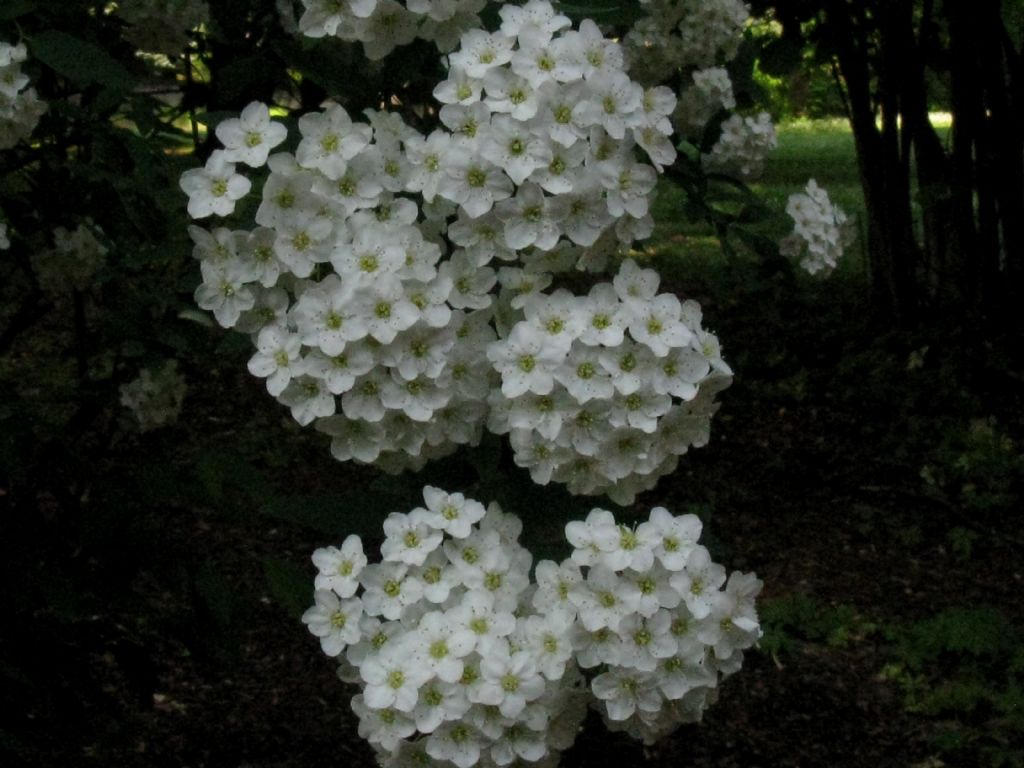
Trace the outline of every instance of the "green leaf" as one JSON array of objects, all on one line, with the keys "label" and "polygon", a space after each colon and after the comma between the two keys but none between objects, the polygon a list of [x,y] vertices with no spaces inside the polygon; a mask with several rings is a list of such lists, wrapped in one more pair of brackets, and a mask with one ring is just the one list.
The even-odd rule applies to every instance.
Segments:
[{"label": "green leaf", "polygon": [[131,89],[135,83],[133,76],[121,63],[97,46],[93,44],[58,30],[48,30],[37,35],[29,41],[33,55],[50,68],[81,86],[97,84],[107,89],[122,93]]},{"label": "green leaf", "polygon": [[35,10],[37,4],[31,0],[5,0],[3,7],[0,7],[0,20],[11,20]]},{"label": "green leaf", "polygon": [[270,495],[271,489],[261,471],[241,455],[228,451],[208,450],[200,453],[193,464],[194,490],[201,492],[196,500],[204,504],[211,504],[226,512],[242,512],[247,514],[261,499]]},{"label": "green leaf", "polygon": [[313,579],[306,569],[300,567],[290,561],[275,557],[264,557],[263,562],[264,577],[269,591],[275,600],[291,614],[297,618],[301,616],[310,605],[313,591]]},{"label": "green leaf", "polygon": [[389,511],[409,506],[388,494],[365,491],[355,491],[347,494],[332,494],[290,495],[272,499],[264,504],[261,511],[268,516],[338,537],[342,537],[353,533],[365,538],[380,538],[383,520]]},{"label": "green leaf", "polygon": [[583,2],[567,3],[561,2],[556,4],[558,10],[578,22],[584,19],[591,19],[600,21],[604,24],[612,24],[618,27],[626,28],[631,27],[634,23],[643,13],[641,6],[635,2],[625,2],[621,0],[591,0]]}]

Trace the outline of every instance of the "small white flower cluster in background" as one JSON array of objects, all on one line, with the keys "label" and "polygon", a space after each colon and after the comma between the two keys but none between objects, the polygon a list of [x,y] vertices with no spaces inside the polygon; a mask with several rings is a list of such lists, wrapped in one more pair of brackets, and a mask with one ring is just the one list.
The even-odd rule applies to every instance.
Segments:
[{"label": "small white flower cluster in background", "polygon": [[[562,579],[569,585],[568,602],[577,612],[574,645],[578,665],[598,672],[590,684],[606,723],[650,744],[685,723],[699,721],[705,708],[717,699],[718,678],[740,670],[744,652],[762,636],[754,604],[763,584],[752,574],[732,573],[727,580],[725,568],[713,562],[706,548],[698,544],[702,525],[695,515],[674,516],[660,507],[652,509],[649,520],[634,528],[617,523],[610,512],[595,508],[585,520],[567,524],[566,536],[574,548],[571,560],[561,566]],[[588,570],[581,576],[579,565]]]},{"label": "small white flower cluster in background", "polygon": [[120,388],[120,403],[130,410],[138,423],[139,429],[144,432],[177,422],[187,388],[185,377],[177,371],[177,360],[168,360],[162,366],[143,369],[136,378]]},{"label": "small white flower cluster in background", "polygon": [[10,241],[8,235],[8,223],[0,221],[0,250],[6,250],[10,248]]},{"label": "small white flower cluster in background", "polygon": [[[682,70],[684,80],[672,121],[681,135],[696,144],[700,142],[709,121],[722,110],[733,110],[736,105],[730,78],[722,63],[731,61],[738,52],[749,10],[742,0],[642,0],[646,13],[625,37],[631,73],[644,83],[659,84]],[[767,112],[753,117],[732,114],[722,123],[720,136],[710,153],[703,158],[709,170],[748,180],[761,174],[766,154],[776,147],[775,129]]]},{"label": "small white flower cluster in background", "polygon": [[418,37],[432,42],[444,53],[454,49],[464,31],[481,28],[479,13],[485,6],[485,0],[407,0],[401,3],[394,0],[301,0],[305,10],[298,23],[299,30],[308,37],[335,36],[343,40],[361,42],[368,60],[380,60],[396,48],[410,43]]},{"label": "small white flower cluster in background", "polygon": [[761,175],[767,155],[777,147],[777,138],[774,126],[768,113],[762,112],[755,117],[746,117],[736,114],[731,115],[722,125],[722,134],[710,152],[704,159],[709,168],[716,171],[734,174],[745,181]]},{"label": "small white flower cluster in background", "polygon": [[57,294],[64,294],[76,290],[83,291],[90,288],[94,275],[105,265],[107,249],[97,238],[90,226],[81,223],[72,231],[58,226],[53,233],[55,248],[33,254],[31,262],[40,285],[46,291]]},{"label": "small white flower cluster in background", "polygon": [[189,44],[189,33],[210,18],[209,8],[205,0],[117,0],[117,14],[128,24],[125,33],[126,38],[143,51],[164,54],[172,58],[181,54]]},{"label": "small white flower cluster in background", "polygon": [[673,118],[674,125],[684,135],[695,139],[700,138],[708,122],[721,110],[733,110],[736,105],[731,79],[726,69],[720,66],[692,71],[693,85],[682,90]]},{"label": "small white flower cluster in background", "polygon": [[[651,743],[683,723],[699,720],[704,709],[715,700],[719,677],[739,670],[744,652],[761,637],[754,602],[762,584],[751,574],[726,574],[698,543],[702,525],[694,515],[675,517],[659,507],[636,529],[616,523],[610,512],[594,509],[585,521],[569,523],[565,533],[575,548],[570,560],[538,562],[535,583],[530,584],[531,555],[517,543],[522,523],[491,505],[486,512],[478,502],[428,486],[423,490],[426,506],[385,519],[381,563],[369,564],[358,536],[349,536],[341,546],[316,550],[315,604],[302,617],[329,657],[343,657],[339,676],[362,687],[351,703],[360,720],[359,733],[373,745],[381,765],[498,766],[527,763],[556,766],[559,752],[572,745],[589,703],[599,709],[609,726]],[[589,687],[579,669],[592,670]]]},{"label": "small white flower cluster in background", "polygon": [[833,269],[846,248],[852,243],[855,236],[852,222],[840,208],[832,203],[826,191],[817,185],[815,179],[810,179],[805,192],[792,194],[788,200],[786,211],[794,221],[794,231],[780,242],[780,254],[790,257],[801,257],[800,265],[812,274]]},{"label": "small white flower cluster in background", "polygon": [[632,259],[625,261],[612,283],[598,283],[586,297],[576,297],[563,290],[529,295],[524,304],[525,318],[514,325],[507,337],[490,344],[487,356],[503,378],[501,388],[492,392],[488,429],[499,434],[509,433],[517,464],[529,469],[534,482],[544,485],[553,479],[567,484],[571,493],[589,495],[606,493],[619,503],[631,503],[636,493],[653,487],[659,478],[676,469],[678,458],[692,446],[707,443],[710,420],[717,407],[713,396],[731,383],[732,372],[721,358],[718,339],[701,328],[701,311],[695,301],[680,302],[673,294],[658,293],[659,279],[655,271],[640,268]]},{"label": "small white flower cluster in background", "polygon": [[[188,170],[180,179],[192,217],[228,216],[253,185],[237,168],[269,166],[252,230],[190,228],[203,277],[195,299],[223,325],[251,334],[257,349],[248,367],[303,425],[312,423],[331,436],[335,458],[377,464],[390,472],[414,467],[480,439],[489,407],[504,407],[496,392],[497,371],[509,379],[509,355],[522,344],[546,347],[526,388],[504,383],[500,392],[518,400],[493,424],[512,435],[518,458],[541,483],[553,476],[545,445],[560,434],[556,478],[583,493],[611,492],[626,500],[674,467],[678,454],[705,441],[714,393],[731,373],[720,358],[717,339],[700,329],[700,309],[665,295],[655,297],[658,277],[646,269],[636,285],[620,275],[623,287],[599,286],[584,300],[563,291],[543,294],[560,272],[599,268],[654,228],[649,209],[658,170],[675,160],[669,117],[676,101],[667,87],[644,89],[624,74],[622,49],[586,20],[577,31],[545,1],[533,0],[523,6],[503,5],[499,32],[467,31],[450,57],[448,78],[435,88],[441,127],[424,137],[394,113],[367,111],[369,124],[355,122],[339,104],[298,118],[301,140],[295,153],[270,153],[287,137],[284,126],[271,120],[268,107],[256,102],[215,130],[222,144],[203,168]],[[552,394],[555,367],[566,396],[542,420],[525,413],[535,404],[519,396]],[[721,374],[697,396],[698,384],[709,376],[709,364]],[[538,323],[555,339],[527,338]],[[552,331],[549,324],[572,315],[564,330]],[[610,453],[598,466],[593,453],[606,447]],[[592,380],[576,382],[578,372],[592,369]],[[687,403],[670,410],[673,396]]]},{"label": "small white flower cluster in background", "polygon": [[645,13],[625,37],[631,60],[631,72],[644,81],[654,78],[664,78],[666,73],[689,68],[701,69],[713,67],[724,61],[731,61],[738,52],[745,25],[749,17],[749,9],[742,0],[640,0]]},{"label": "small white flower cluster in background", "polygon": [[562,611],[536,608],[530,581],[531,554],[517,543],[522,523],[493,504],[486,511],[480,503],[427,486],[424,490],[425,505],[406,514],[393,513],[385,520],[381,562],[369,564],[358,536],[349,536],[340,548],[317,549],[312,558],[317,567],[315,603],[302,617],[329,657],[344,656],[341,678],[360,684],[361,692],[351,703],[360,720],[359,734],[373,745],[382,766],[406,766],[413,762],[441,766],[505,766],[521,761],[556,766],[558,754],[572,744],[587,709],[582,678],[572,657],[570,621]]},{"label": "small white flower cluster in background", "polygon": [[46,109],[45,103],[39,100],[34,89],[29,87],[29,78],[21,70],[21,64],[27,59],[27,50],[24,44],[11,45],[0,40],[0,149],[6,149],[29,137]]}]

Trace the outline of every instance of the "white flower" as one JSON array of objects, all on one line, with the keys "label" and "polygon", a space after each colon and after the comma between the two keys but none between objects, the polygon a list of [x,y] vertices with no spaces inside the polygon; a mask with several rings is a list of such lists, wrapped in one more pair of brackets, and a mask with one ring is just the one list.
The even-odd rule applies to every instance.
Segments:
[{"label": "white flower", "polygon": [[540,674],[532,654],[522,651],[512,653],[499,651],[500,646],[495,646],[487,656],[483,657],[480,663],[480,670],[483,682],[478,692],[479,703],[497,706],[504,717],[515,717],[520,714],[528,702],[536,700],[543,694],[545,687],[544,679]]},{"label": "white flower", "polygon": [[410,575],[406,565],[398,563],[381,563],[367,566],[364,570],[362,582],[365,590],[363,597],[364,609],[369,616],[382,616],[387,619],[394,620],[399,618],[406,607],[417,602],[422,594],[423,588],[420,580]]},{"label": "white flower", "polygon": [[252,167],[259,167],[265,165],[271,150],[285,140],[288,131],[283,124],[271,122],[268,106],[259,102],[252,102],[242,112],[239,118],[228,119],[217,125],[216,132],[217,137],[225,147],[224,158],[231,162],[242,162]]},{"label": "white flower", "polygon": [[428,511],[423,520],[429,525],[455,538],[466,538],[470,534],[472,527],[484,517],[485,510],[482,504],[473,500],[467,500],[461,493],[449,494],[435,487],[424,486],[423,495]]},{"label": "white flower", "polygon": [[429,554],[441,544],[442,534],[430,528],[427,514],[422,510],[414,510],[408,514],[392,513],[383,521],[385,539],[381,547],[381,555],[385,561],[404,563],[408,565],[418,566],[423,564]]},{"label": "white flower", "polygon": [[359,622],[362,611],[362,603],[359,597],[341,601],[336,594],[328,590],[319,589],[314,593],[315,605],[303,614],[302,620],[309,628],[310,632],[319,638],[324,652],[329,656],[337,656],[348,646],[359,641],[360,637]]},{"label": "white flower", "polygon": [[515,42],[512,36],[501,34],[491,34],[481,30],[470,30],[462,35],[459,51],[450,54],[449,59],[451,66],[462,71],[471,78],[480,79],[490,70],[508,63],[512,56],[512,48]]},{"label": "white flower", "polygon": [[430,734],[426,741],[426,750],[428,755],[436,760],[453,762],[458,768],[468,768],[477,764],[480,758],[482,736],[473,728],[461,720],[444,723]]},{"label": "white flower", "polygon": [[613,668],[594,678],[591,687],[595,695],[604,702],[607,715],[612,720],[618,721],[625,720],[638,711],[651,713],[659,711],[662,706],[662,701],[658,688],[658,675],[625,668]]},{"label": "white flower", "polygon": [[255,376],[267,379],[266,384],[268,392],[275,397],[281,394],[295,375],[299,375],[301,371],[301,342],[297,335],[288,332],[284,327],[274,325],[266,327],[260,331],[257,342],[257,353],[249,360],[248,369]]},{"label": "white flower", "polygon": [[626,615],[635,611],[640,598],[640,591],[636,584],[620,577],[612,570],[602,565],[596,565],[590,568],[585,581],[574,586],[570,591],[570,598],[579,610],[579,618],[585,628],[592,632],[605,627],[615,630]]},{"label": "white flower", "polygon": [[457,155],[453,153],[446,170],[446,176],[438,183],[438,194],[446,199],[458,204],[471,218],[476,218],[490,211],[495,202],[507,198],[512,194],[513,186],[511,181],[502,169],[493,165],[481,157],[463,154]]},{"label": "white flower", "polygon": [[365,702],[363,694],[352,698],[352,708],[359,718],[358,734],[362,737],[386,750],[397,749],[401,742],[416,731],[415,721],[410,715],[393,708],[378,709],[369,707]]},{"label": "white flower", "polygon": [[349,161],[369,144],[372,134],[370,127],[362,124],[354,125],[345,109],[335,104],[323,112],[303,115],[299,120],[299,128],[303,138],[296,151],[296,160],[301,166],[318,170],[331,180],[339,180],[345,173]]},{"label": "white flower", "polygon": [[202,218],[212,215],[226,216],[234,212],[235,204],[251,190],[251,182],[239,174],[235,173],[235,165],[226,158],[223,151],[215,151],[210,157],[203,169],[192,169],[184,172],[180,180],[180,187],[189,196],[188,213],[193,218]]},{"label": "white flower", "polygon": [[474,591],[466,594],[461,603],[453,608],[449,614],[453,623],[468,629],[473,633],[476,641],[476,652],[482,656],[488,655],[492,647],[511,634],[515,629],[516,621],[511,611],[497,609],[493,595],[486,592]]},{"label": "white flower", "polygon": [[418,624],[416,632],[417,649],[413,652],[425,671],[447,683],[456,683],[462,676],[464,669],[462,659],[472,652],[476,645],[476,638],[470,630],[455,623],[445,614],[438,612],[431,612],[423,617]]},{"label": "white flower", "polygon": [[702,619],[709,615],[717,590],[725,581],[725,572],[722,566],[712,562],[706,548],[697,545],[691,552],[687,560],[684,570],[674,573],[671,579],[672,586],[682,595],[688,609],[696,619]]},{"label": "white flower", "polygon": [[336,400],[323,381],[309,376],[300,376],[291,380],[287,387],[278,396],[278,401],[289,407],[293,417],[300,425],[305,426],[320,418],[331,417],[336,411]]},{"label": "white flower", "polygon": [[538,394],[549,394],[554,386],[554,373],[568,353],[568,346],[546,337],[529,324],[521,323],[515,326],[507,339],[489,344],[487,348],[487,357],[502,376],[502,393],[507,397],[512,398],[529,391]]},{"label": "white flower", "polygon": [[365,659],[360,666],[360,674],[366,685],[363,690],[364,700],[369,707],[376,709],[393,708],[400,712],[410,713],[416,706],[419,688],[430,679],[431,673],[420,663],[420,659],[400,645],[390,645],[377,656]]},{"label": "white flower", "polygon": [[570,589],[583,580],[579,567],[573,560],[566,560],[559,564],[546,560],[537,563],[535,574],[537,587],[532,599],[533,608],[543,614],[560,614],[575,618],[577,610],[570,598]]},{"label": "white flower", "polygon": [[334,591],[339,597],[346,598],[353,596],[359,584],[358,578],[367,561],[360,537],[354,534],[347,536],[340,549],[335,547],[320,548],[314,551],[312,558],[319,571],[315,581],[315,589],[328,589]]}]

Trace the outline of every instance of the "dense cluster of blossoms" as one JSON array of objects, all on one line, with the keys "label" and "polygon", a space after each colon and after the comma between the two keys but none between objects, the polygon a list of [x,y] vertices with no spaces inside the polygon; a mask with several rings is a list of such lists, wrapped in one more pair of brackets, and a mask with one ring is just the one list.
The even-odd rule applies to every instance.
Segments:
[{"label": "dense cluster of blossoms", "polygon": [[34,254],[30,260],[41,288],[51,293],[61,294],[76,290],[85,291],[92,285],[94,275],[104,266],[108,249],[100,242],[92,228],[86,224],[79,224],[73,231],[59,226],[53,232],[54,247]]},{"label": "dense cluster of blossoms", "polygon": [[780,251],[783,255],[801,259],[800,264],[811,274],[835,268],[844,251],[853,241],[854,233],[852,222],[840,208],[832,203],[826,191],[811,178],[804,192],[791,195],[788,200],[786,211],[794,221],[794,231],[780,242]]},{"label": "dense cluster of blossoms", "polygon": [[413,759],[440,766],[505,766],[521,761],[555,766],[559,752],[572,744],[586,710],[583,679],[573,659],[568,617],[553,604],[547,611],[530,586],[531,554],[517,543],[522,523],[493,504],[487,510],[477,501],[429,487],[424,489],[425,506],[386,518],[380,563],[369,564],[358,536],[349,536],[341,546],[316,550],[312,558],[317,567],[315,603],[302,617],[329,657],[342,657],[341,677],[362,687],[351,703],[360,720],[359,733],[373,745],[382,766],[409,765]]},{"label": "dense cluster of blossoms", "polygon": [[189,33],[209,19],[209,8],[205,0],[118,0],[117,13],[127,24],[124,36],[140,49],[147,52],[162,53],[172,57],[182,53],[189,44]]},{"label": "dense cluster of blossoms", "polygon": [[161,366],[143,369],[136,378],[120,388],[120,403],[131,411],[142,432],[148,431],[176,422],[179,416],[187,389],[185,378],[177,369],[177,360],[167,360]]},{"label": "dense cluster of blossoms", "polygon": [[[648,13],[641,17],[625,38],[631,74],[646,83],[659,83],[680,72],[683,76],[677,107],[672,118],[678,132],[693,143],[699,143],[710,120],[722,110],[731,111],[736,105],[730,78],[723,65],[736,57],[750,10],[742,0],[645,0],[642,4]],[[767,154],[777,146],[775,132],[768,113],[761,113],[753,117],[732,114],[722,124],[720,138],[703,160],[710,170],[747,180],[760,175]]]},{"label": "dense cluster of blossoms", "polygon": [[[521,762],[556,765],[558,753],[572,745],[588,703],[598,708],[609,725],[651,743],[683,722],[694,722],[714,699],[719,677],[740,669],[743,653],[761,635],[753,602],[762,584],[751,574],[726,574],[697,542],[702,528],[694,515],[675,517],[660,507],[635,529],[616,523],[611,513],[595,509],[585,521],[568,524],[565,533],[575,548],[570,559],[537,563],[535,584],[530,582],[531,555],[517,543],[522,524],[515,517],[461,496],[426,487],[423,507],[386,518],[380,563],[369,564],[358,536],[316,552],[315,604],[302,617],[328,656],[343,658],[339,676],[362,687],[352,704],[360,719],[359,734],[370,741],[385,767],[423,758],[442,766],[503,766]],[[579,669],[591,670],[589,685]]]},{"label": "dense cluster of blossoms", "polygon": [[701,327],[701,308],[693,301],[681,302],[672,294],[658,293],[658,274],[627,259],[611,284],[598,283],[586,297],[577,298],[564,291],[529,296],[524,305],[525,318],[514,325],[507,337],[490,344],[487,355],[502,377],[502,387],[492,393],[488,427],[497,434],[509,433],[517,464],[528,468],[534,481],[544,485],[551,479],[566,483],[571,493],[591,495],[604,492],[620,503],[630,503],[637,492],[652,488],[660,477],[674,470],[680,456],[692,445],[706,444],[715,394],[730,383],[732,372],[722,359],[717,339]]},{"label": "dense cluster of blossoms", "polygon": [[743,0],[640,0],[645,12],[624,38],[631,55],[631,71],[643,79],[651,77],[664,77],[665,73],[681,69],[707,69],[733,59],[738,52],[744,27],[749,17],[749,10]]},{"label": "dense cluster of blossoms", "polygon": [[46,109],[45,103],[39,100],[34,89],[29,87],[29,77],[21,71],[21,66],[27,57],[27,50],[24,44],[11,45],[0,40],[0,149],[6,149],[29,137]]},{"label": "dense cluster of blossoms", "polygon": [[301,0],[305,9],[298,22],[298,29],[307,36],[315,38],[335,36],[343,40],[361,42],[368,60],[377,60],[383,58],[396,48],[408,44],[418,38],[433,42],[440,51],[447,52],[455,48],[464,32],[482,27],[479,13],[486,4],[486,0],[407,0],[403,3],[395,0]]},{"label": "dense cluster of blossoms", "polygon": [[606,724],[651,744],[683,723],[699,721],[705,708],[716,700],[719,677],[734,673],[742,666],[743,650],[752,646],[761,636],[754,602],[763,584],[752,574],[732,573],[727,580],[725,568],[713,562],[706,548],[698,544],[702,525],[695,515],[674,516],[659,506],[636,529],[617,523],[609,511],[594,509],[585,521],[568,523],[565,534],[574,548],[571,559],[560,565],[557,578],[549,565],[547,578],[569,585],[565,606],[575,617],[573,648],[579,667],[597,672],[590,684]]},{"label": "dense cluster of blossoms", "polygon": [[[655,296],[657,277],[618,276],[622,286],[600,285],[584,300],[561,290],[543,294],[561,271],[598,268],[654,227],[648,209],[658,170],[675,159],[669,118],[676,102],[669,88],[643,88],[624,74],[622,49],[587,21],[576,30],[545,1],[502,6],[499,32],[469,31],[449,58],[449,77],[435,88],[442,127],[423,137],[394,113],[368,111],[369,124],[355,122],[339,104],[299,118],[300,143],[294,153],[270,153],[287,135],[258,102],[215,130],[222,144],[203,168],[185,172],[181,180],[193,218],[229,215],[253,186],[237,166],[270,167],[252,230],[190,229],[204,278],[195,299],[223,325],[252,334],[257,350],[248,367],[303,425],[313,422],[332,437],[333,455],[394,469],[412,468],[480,437],[501,374],[501,394],[516,401],[491,422],[511,435],[518,457],[540,483],[554,477],[587,494],[611,490],[625,500],[672,466],[678,455],[703,438],[716,386],[697,387],[713,366],[727,378],[714,337],[701,330],[699,311],[668,296]],[[525,390],[510,384],[509,356],[524,343],[540,356]],[[620,457],[596,462],[592,453],[613,440]],[[562,401],[534,402],[554,392],[554,368],[558,367]],[[549,462],[538,436],[563,443]],[[549,338],[526,338],[539,322]],[[671,414],[672,397],[691,402]],[[593,430],[584,423],[593,416],[603,423]],[[619,431],[602,432],[607,417]],[[592,369],[589,383],[572,381]],[[531,417],[530,408],[552,410]]]},{"label": "dense cluster of blossoms", "polygon": [[720,172],[729,173],[745,180],[753,179],[761,175],[765,161],[770,152],[777,147],[777,138],[774,126],[768,113],[762,112],[755,117],[744,117],[735,113],[722,123],[722,133],[710,152],[705,157],[705,163],[710,169]]}]

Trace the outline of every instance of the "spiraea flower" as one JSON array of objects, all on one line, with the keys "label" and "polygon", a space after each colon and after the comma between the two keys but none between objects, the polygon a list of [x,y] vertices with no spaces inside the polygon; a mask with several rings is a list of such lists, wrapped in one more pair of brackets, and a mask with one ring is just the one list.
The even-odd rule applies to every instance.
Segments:
[{"label": "spiraea flower", "polygon": [[[327,655],[342,660],[342,677],[361,686],[351,705],[360,719],[359,733],[372,744],[382,765],[399,766],[412,755],[462,767],[511,764],[519,760],[555,764],[559,753],[572,745],[589,701],[611,726],[651,743],[684,722],[695,721],[716,698],[719,679],[740,669],[744,653],[761,635],[754,603],[762,584],[752,574],[726,573],[698,542],[701,525],[694,515],[674,516],[661,507],[651,511],[650,519],[634,527],[619,523],[609,511],[594,509],[586,520],[570,523],[565,532],[574,549],[571,560],[537,563],[535,586],[529,582],[530,554],[518,544],[519,522],[492,504],[484,516],[478,502],[428,486],[423,492],[427,507],[388,517],[382,551],[385,563],[365,567],[359,539],[350,535],[341,548],[318,549],[315,603],[302,618]],[[444,526],[467,512],[465,531],[454,534]],[[406,593],[407,583],[423,586]]]},{"label": "spiraea flower", "polygon": [[340,549],[324,548],[313,553],[318,570],[315,604],[302,617],[327,656],[341,659],[362,691],[352,701],[360,722],[359,732],[373,746],[382,765],[402,765],[412,753],[465,768],[476,765],[507,765],[520,758],[532,761],[554,758],[571,744],[586,711],[579,672],[572,657],[571,617],[555,609],[552,613],[530,605],[529,573],[532,557],[517,543],[519,523],[492,504],[486,514],[480,502],[427,486],[424,490],[425,506],[386,519],[381,563],[366,565],[359,539],[350,536]]},{"label": "spiraea flower", "polygon": [[[545,293],[561,273],[606,261],[649,230],[649,209],[658,169],[674,159],[669,118],[675,99],[665,88],[645,89],[625,75],[621,48],[590,23],[575,29],[545,1],[501,7],[502,26],[496,32],[466,31],[449,57],[449,77],[436,90],[442,127],[423,137],[396,114],[370,110],[362,123],[336,104],[298,118],[301,139],[294,153],[275,152],[287,130],[258,102],[216,128],[223,147],[180,180],[193,218],[229,217],[252,186],[237,166],[269,167],[252,229],[191,228],[203,277],[195,299],[223,325],[251,334],[256,350],[248,366],[297,420],[331,434],[333,455],[400,471],[479,440],[484,426],[509,435],[518,460],[540,482],[566,482],[575,493],[611,493],[624,500],[655,481],[689,445],[678,430],[671,444],[657,441],[654,432],[676,403],[695,401],[704,372],[681,354],[704,330],[686,320],[679,301],[666,294],[645,307],[644,276],[622,296],[607,284],[578,299],[562,289]],[[424,14],[439,24],[451,18],[443,5],[381,3],[306,3],[306,31],[333,35],[389,14]],[[666,358],[657,391],[642,387],[653,367],[629,361]],[[628,260],[623,266],[626,283],[638,269]]]},{"label": "spiraea flower", "polygon": [[814,179],[810,179],[804,192],[791,195],[788,201],[786,211],[794,221],[794,231],[780,242],[780,251],[783,255],[801,258],[800,265],[811,274],[834,269],[846,248],[854,241],[853,223],[840,208],[831,201],[826,191],[817,185]]}]

